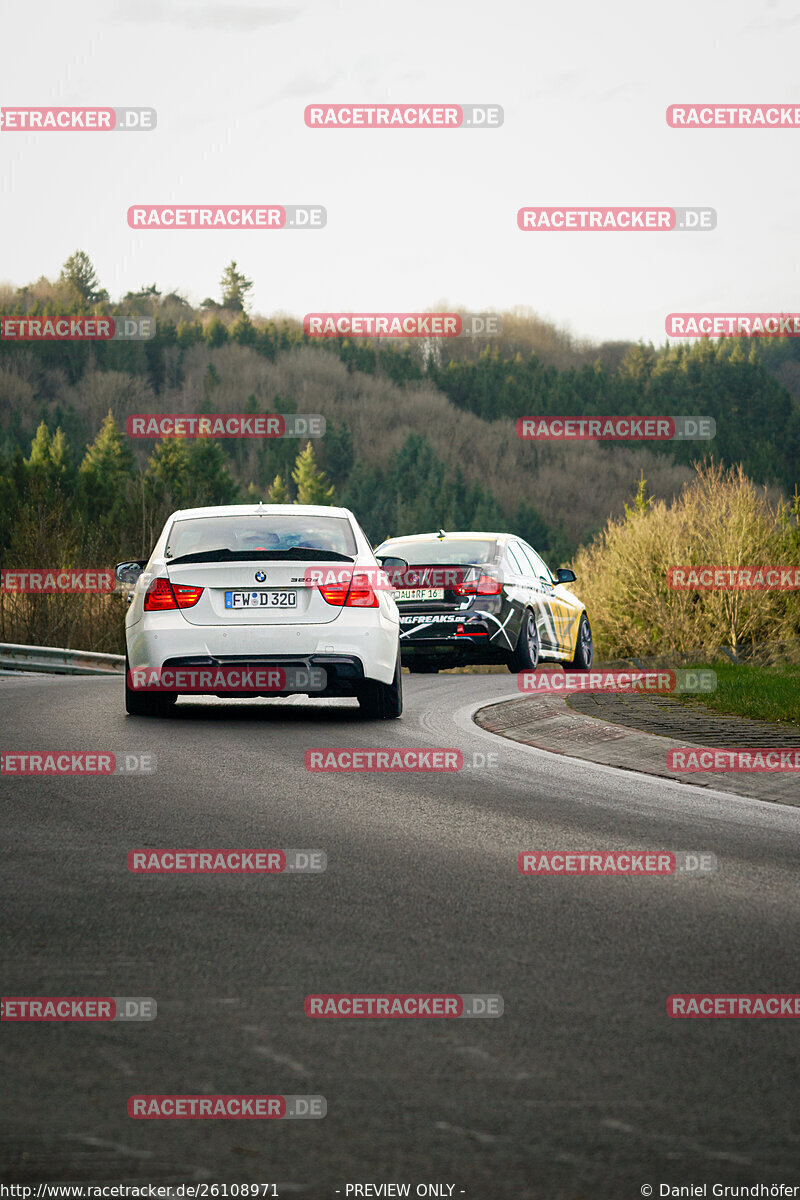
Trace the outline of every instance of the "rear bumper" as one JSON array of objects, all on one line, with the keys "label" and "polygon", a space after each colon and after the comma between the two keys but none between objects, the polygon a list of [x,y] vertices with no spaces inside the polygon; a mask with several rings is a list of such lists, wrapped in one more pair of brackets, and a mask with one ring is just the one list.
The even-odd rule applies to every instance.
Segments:
[{"label": "rear bumper", "polygon": [[500,644],[491,638],[491,622],[477,618],[470,619],[461,616],[448,622],[437,621],[427,625],[420,625],[412,618],[401,619],[400,647],[403,662],[408,665],[420,660],[435,661],[444,666],[459,666],[471,663],[482,664],[505,663],[508,658],[508,649],[503,638]]},{"label": "rear bumper", "polygon": [[[365,680],[363,663],[357,657],[346,655],[326,655],[317,654],[308,656],[296,655],[261,655],[235,656],[186,656],[167,659],[162,665],[164,670],[176,670],[195,668],[238,667],[247,668],[277,668],[291,673],[299,669],[311,674],[314,668],[320,668],[325,671],[326,683],[324,690],[315,689],[309,693],[316,697],[337,697],[356,696],[359,684]],[[253,696],[254,692],[236,693],[228,692],[222,693],[211,693],[232,698],[247,695]],[[267,695],[274,696],[287,695],[291,693],[270,691]]]},{"label": "rear bumper", "polygon": [[431,659],[455,666],[476,662],[483,664],[506,661],[511,649],[495,608],[499,611],[500,606],[489,603],[476,612],[401,612],[401,651],[404,662],[412,662],[416,659]]},{"label": "rear bumper", "polygon": [[[126,639],[130,668],[161,669],[168,663],[210,665],[216,663],[279,664],[283,662],[300,665],[311,660],[328,670],[327,662],[335,679],[344,682],[351,677],[344,671],[347,664],[359,664],[360,678],[392,683],[398,652],[398,625],[379,610],[369,610],[375,617],[368,623],[357,609],[344,609],[335,622],[320,626],[311,624],[194,626],[173,611],[145,614],[143,618],[127,624]],[[329,694],[353,694],[343,691]]]}]

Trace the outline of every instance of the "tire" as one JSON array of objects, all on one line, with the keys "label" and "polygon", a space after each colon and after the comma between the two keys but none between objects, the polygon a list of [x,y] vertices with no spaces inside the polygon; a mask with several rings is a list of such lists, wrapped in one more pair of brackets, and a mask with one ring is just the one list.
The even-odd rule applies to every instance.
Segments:
[{"label": "tire", "polygon": [[593,660],[593,639],[590,624],[585,611],[580,622],[577,639],[574,659],[566,665],[571,669],[587,671],[591,668]]},{"label": "tire", "polygon": [[125,706],[127,714],[132,716],[153,717],[164,717],[170,714],[177,700],[177,693],[152,693],[131,689],[129,685],[129,678],[130,668],[126,650],[125,667]]},{"label": "tire", "polygon": [[400,717],[403,711],[402,680],[399,652],[398,655],[393,680],[389,685],[379,681],[369,680],[362,684],[358,694],[359,705],[363,716],[374,719],[394,719]]},{"label": "tire", "polygon": [[409,664],[408,670],[410,674],[429,674],[438,673],[440,668],[432,660],[426,659],[419,659]]},{"label": "tire", "polygon": [[507,665],[512,674],[527,670],[535,670],[538,666],[540,651],[540,642],[534,613],[530,609],[526,609],[523,618],[516,646]]}]

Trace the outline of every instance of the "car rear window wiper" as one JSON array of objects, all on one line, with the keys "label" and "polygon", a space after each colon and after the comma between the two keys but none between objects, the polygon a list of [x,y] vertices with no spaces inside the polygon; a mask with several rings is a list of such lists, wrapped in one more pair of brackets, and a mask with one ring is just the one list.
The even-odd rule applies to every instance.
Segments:
[{"label": "car rear window wiper", "polygon": [[223,548],[187,554],[172,558],[167,557],[167,565],[173,565],[187,563],[261,561],[280,561],[293,560],[353,562],[354,558],[337,552],[303,547],[293,547],[285,550],[255,550],[233,551]]}]

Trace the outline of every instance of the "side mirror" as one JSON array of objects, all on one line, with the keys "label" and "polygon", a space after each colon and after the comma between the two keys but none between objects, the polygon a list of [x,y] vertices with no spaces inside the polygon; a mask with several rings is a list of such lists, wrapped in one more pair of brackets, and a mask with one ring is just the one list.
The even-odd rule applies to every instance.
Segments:
[{"label": "side mirror", "polygon": [[567,584],[575,581],[577,577],[571,569],[567,568],[558,568],[556,575],[557,584]]},{"label": "side mirror", "polygon": [[405,583],[404,575],[409,568],[409,564],[404,560],[398,557],[390,556],[376,556],[377,561],[384,572],[392,588],[395,589],[400,585]]},{"label": "side mirror", "polygon": [[121,583],[131,585],[135,585],[144,568],[147,564],[147,560],[139,560],[125,562],[118,564],[115,569],[116,578]]}]

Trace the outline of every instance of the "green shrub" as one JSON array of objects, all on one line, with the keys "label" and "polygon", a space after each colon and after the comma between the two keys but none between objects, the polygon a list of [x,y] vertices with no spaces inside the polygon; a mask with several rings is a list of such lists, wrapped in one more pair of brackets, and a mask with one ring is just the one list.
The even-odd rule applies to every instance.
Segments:
[{"label": "green shrub", "polygon": [[590,545],[580,550],[575,561],[580,597],[587,605],[595,633],[598,656],[606,659],[713,651],[725,645],[737,652],[747,645],[764,642],[791,642],[800,636],[800,603],[797,591],[674,591],[668,586],[667,573],[669,566],[731,566],[800,565],[800,496],[774,507],[763,490],[758,489],[739,467],[727,468],[714,463],[696,467],[695,476],[672,503],[646,498],[644,478],[634,501],[622,518],[612,518]]}]

